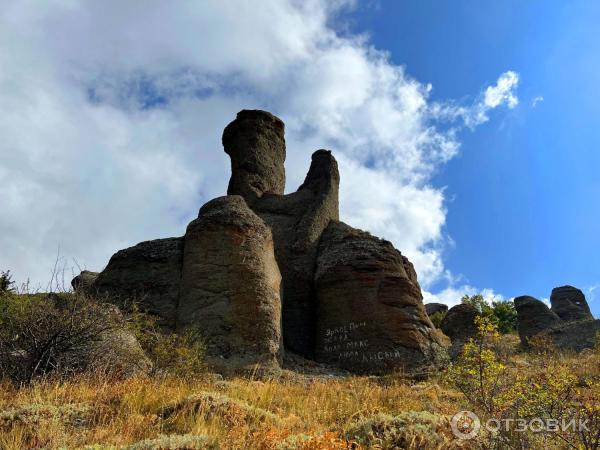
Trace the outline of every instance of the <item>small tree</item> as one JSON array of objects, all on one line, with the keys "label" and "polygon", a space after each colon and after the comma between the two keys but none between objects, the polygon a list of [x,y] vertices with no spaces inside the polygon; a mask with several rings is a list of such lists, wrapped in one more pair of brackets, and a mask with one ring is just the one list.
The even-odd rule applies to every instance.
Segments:
[{"label": "small tree", "polygon": [[8,271],[0,271],[0,293],[4,293],[13,291],[13,287],[14,282],[12,280],[12,275],[10,274],[10,270],[6,270]]},{"label": "small tree", "polygon": [[512,301],[492,301],[492,303],[487,302],[481,293],[471,296],[466,295],[461,298],[461,303],[465,304],[469,304],[475,307],[479,312],[481,316],[490,319],[496,326],[498,331],[503,334],[515,332],[517,328],[517,315],[516,310]]}]

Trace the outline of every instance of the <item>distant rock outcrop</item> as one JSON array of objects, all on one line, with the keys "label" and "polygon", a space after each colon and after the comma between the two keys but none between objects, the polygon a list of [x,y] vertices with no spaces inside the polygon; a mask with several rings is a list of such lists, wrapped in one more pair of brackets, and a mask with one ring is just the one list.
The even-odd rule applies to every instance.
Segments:
[{"label": "distant rock outcrop", "polygon": [[521,296],[514,299],[514,303],[518,316],[518,332],[522,343],[526,345],[529,339],[541,332],[559,324],[562,320],[541,301],[531,296]]},{"label": "distant rock outcrop", "polygon": [[448,312],[449,307],[445,304],[439,303],[427,303],[426,305],[425,303],[425,308],[428,315],[428,316],[432,316],[433,314],[440,313],[444,314]]},{"label": "distant rock outcrop", "polygon": [[452,343],[450,350],[450,357],[455,358],[460,354],[465,343],[478,332],[477,326],[475,320],[479,313],[475,306],[468,304],[458,304],[449,309],[440,325],[440,329],[451,339]]},{"label": "distant rock outcrop", "polygon": [[211,201],[202,207],[198,218],[190,224],[184,237],[144,242],[115,254],[93,284],[92,289],[121,303],[137,301],[143,309],[161,317],[165,326],[179,330],[192,326],[199,327],[208,342],[210,362],[216,367],[242,368],[254,363],[268,366],[277,364],[285,347],[294,352],[360,373],[380,373],[403,369],[416,372],[444,365],[447,359],[444,337],[434,328],[425,311],[416,273],[411,263],[387,242],[339,222],[338,192],[340,179],[336,160],[328,149],[314,151],[308,175],[296,192],[284,195],[286,154],[283,122],[268,112],[244,110],[225,129],[222,140],[226,153],[230,156],[232,172],[226,196]]},{"label": "distant rock outcrop", "polygon": [[580,289],[570,286],[562,286],[552,290],[550,301],[552,306],[551,308],[542,302],[532,297],[526,296],[518,297],[514,301],[518,317],[518,330],[522,344],[527,347],[532,337],[548,337],[558,349],[565,350],[580,351],[586,348],[592,348],[596,343],[596,336],[600,328],[600,320],[594,320],[584,296]]}]

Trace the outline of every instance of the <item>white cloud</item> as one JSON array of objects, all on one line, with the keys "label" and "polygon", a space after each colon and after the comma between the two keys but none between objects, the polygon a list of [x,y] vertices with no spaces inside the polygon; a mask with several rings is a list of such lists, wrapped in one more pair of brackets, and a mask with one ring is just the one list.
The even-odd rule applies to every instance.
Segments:
[{"label": "white cloud", "polygon": [[514,89],[517,87],[519,80],[518,74],[513,71],[507,71],[499,77],[495,86],[489,86],[485,91],[483,104],[490,109],[500,106],[501,104],[505,104],[510,108],[516,107],[518,103],[518,99],[514,93]]},{"label": "white cloud", "polygon": [[481,290],[467,284],[459,286],[450,286],[435,294],[425,291],[423,293],[424,303],[437,302],[446,304],[451,307],[460,303],[463,296],[467,295],[472,296],[477,294],[481,294],[487,302],[491,304],[493,302],[510,300],[497,293],[492,289],[488,289],[488,288]]},{"label": "white cloud", "polygon": [[229,176],[229,162],[219,143],[222,130],[241,108],[269,109],[286,121],[288,150],[288,192],[300,184],[315,148],[332,148],[341,166],[341,214],[348,223],[392,240],[415,264],[424,288],[447,275],[443,262],[445,210],[443,190],[429,185],[432,174],[459,151],[458,129],[487,121],[487,111],[500,106],[515,107],[518,75],[510,71],[501,75],[496,85],[486,88],[472,107],[429,101],[430,88],[407,75],[403,67],[392,64],[386,53],[373,48],[364,36],[338,35],[330,25],[345,2],[263,0],[258,7],[254,2],[213,1],[170,3],[148,0],[142,5],[109,0],[100,3],[68,0],[40,2],[26,0],[0,5],[0,183],[3,187],[3,213],[0,219],[0,268],[11,269],[20,281],[30,276],[35,285],[46,283],[59,246],[68,266],[74,258],[83,268],[101,270],[113,252],[142,240],[181,234],[204,200],[224,194]]},{"label": "white cloud", "polygon": [[532,101],[531,106],[534,108],[540,103],[544,101],[544,97],[542,96],[536,96]]}]

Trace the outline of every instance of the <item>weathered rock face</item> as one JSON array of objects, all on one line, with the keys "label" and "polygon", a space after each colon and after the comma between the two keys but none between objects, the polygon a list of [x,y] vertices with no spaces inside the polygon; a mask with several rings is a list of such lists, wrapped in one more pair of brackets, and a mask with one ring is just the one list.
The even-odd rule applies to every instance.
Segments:
[{"label": "weathered rock face", "polygon": [[556,347],[562,350],[567,350],[577,352],[595,347],[597,340],[598,333],[600,333],[600,320],[583,320],[585,321],[565,322],[542,332],[539,336],[548,336]]},{"label": "weathered rock face", "polygon": [[424,309],[420,288],[412,264],[387,242],[340,222],[331,222],[322,237],[315,276],[318,304],[317,314],[318,318],[316,356],[318,361],[329,363],[359,373],[384,373],[403,368],[410,372],[425,370],[429,367],[442,366],[447,362],[442,336],[433,326]]},{"label": "weathered rock face", "polygon": [[266,195],[253,205],[253,210],[272,228],[276,255],[283,279],[283,317],[284,339],[287,347],[306,356],[314,357],[316,314],[316,304],[314,286],[314,274],[319,242],[323,231],[332,220],[337,220],[339,216],[338,198],[339,175],[336,161],[328,150],[319,150],[312,155],[311,166],[304,182],[297,192],[282,196],[274,195]]},{"label": "weathered rock face", "polygon": [[92,287],[98,276],[98,273],[85,270],[71,280],[71,284],[74,291],[80,291],[84,293],[93,293]]},{"label": "weathered rock face", "polygon": [[589,307],[582,291],[572,286],[561,286],[553,289],[550,297],[551,307],[552,311],[558,315],[562,320],[567,321],[589,320],[593,318]]},{"label": "weathered rock face", "polygon": [[478,315],[478,311],[473,305],[467,304],[458,304],[449,309],[441,323],[440,328],[444,334],[448,336],[452,341],[452,345],[449,352],[451,357],[455,358],[460,354],[465,343],[471,338],[477,334],[478,330],[475,320]]},{"label": "weathered rock face", "polygon": [[427,303],[429,304],[425,304],[425,309],[428,316],[432,316],[433,314],[440,313],[445,314],[448,310],[448,306],[444,304],[440,303]]},{"label": "weathered rock face", "polygon": [[529,339],[539,333],[560,324],[561,320],[548,306],[539,300],[529,296],[521,296],[514,299],[515,308],[517,312],[518,324],[518,330],[521,341],[526,346]]},{"label": "weathered rock face", "polygon": [[179,291],[183,253],[183,238],[168,238],[143,242],[129,248],[121,250],[112,256],[106,268],[97,276],[92,288],[96,293],[119,305],[137,302],[143,310],[160,317],[163,325],[174,328]]},{"label": "weathered rock face", "polygon": [[208,363],[225,372],[242,370],[256,364],[264,366],[276,366],[281,358],[281,311],[280,288],[281,277],[275,258],[271,231],[265,224],[246,204],[241,196],[227,196],[212,200],[201,208],[198,218],[189,224],[185,237],[183,268],[177,325],[178,330],[193,326],[198,328],[207,341]]},{"label": "weathered rock face", "polygon": [[285,186],[285,171],[284,167],[285,155],[284,124],[280,119],[267,112],[258,110],[243,110],[237,114],[237,118],[226,127],[223,134],[222,141],[225,151],[231,158],[232,175],[229,183],[227,195],[242,195],[250,205],[258,198],[262,197],[264,193],[283,194]]}]

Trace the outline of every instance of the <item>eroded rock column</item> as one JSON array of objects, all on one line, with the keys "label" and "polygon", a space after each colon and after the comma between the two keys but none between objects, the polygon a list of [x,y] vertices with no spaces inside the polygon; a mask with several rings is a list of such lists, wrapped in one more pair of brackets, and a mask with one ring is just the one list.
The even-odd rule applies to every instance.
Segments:
[{"label": "eroded rock column", "polygon": [[222,142],[226,153],[230,156],[232,173],[227,190],[227,195],[242,195],[250,206],[257,198],[262,197],[264,193],[283,194],[285,187],[285,171],[284,164],[286,155],[284,133],[284,124],[279,118],[265,111],[255,110],[242,110],[237,115],[236,119],[225,128],[222,138]]},{"label": "eroded rock column", "polygon": [[191,326],[198,328],[206,339],[208,363],[217,369],[226,372],[250,369],[256,364],[266,367],[277,367],[281,357],[281,311],[280,288],[281,276],[275,259],[272,235],[270,229],[246,204],[241,196],[227,196],[212,200],[201,208],[197,219],[191,222],[187,229],[185,237],[181,289],[177,325],[179,331]]}]

